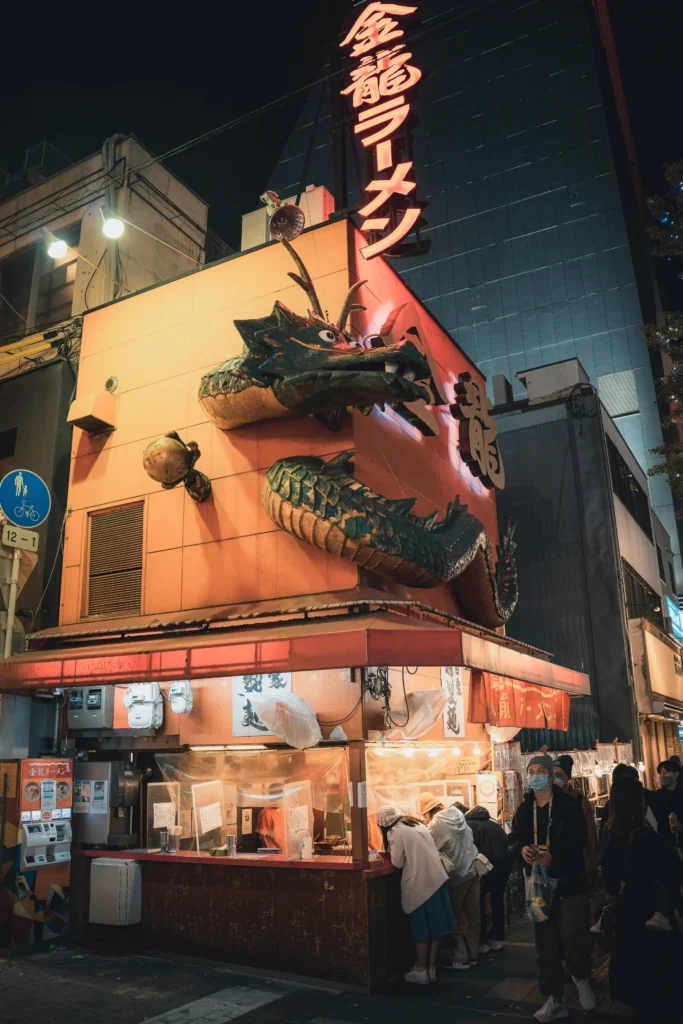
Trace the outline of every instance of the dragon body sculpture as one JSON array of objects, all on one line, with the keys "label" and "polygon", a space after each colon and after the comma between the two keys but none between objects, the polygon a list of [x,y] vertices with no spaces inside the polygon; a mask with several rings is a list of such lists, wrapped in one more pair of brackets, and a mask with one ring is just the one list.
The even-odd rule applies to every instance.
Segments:
[{"label": "dragon body sculpture", "polygon": [[[314,457],[282,458],[269,469],[262,493],[263,504],[277,526],[320,549],[354,561],[389,580],[421,588],[451,583],[464,613],[482,625],[493,628],[508,621],[518,598],[511,529],[505,532],[494,568],[491,548],[483,524],[456,500],[439,522],[436,513],[422,519],[411,512],[415,499],[390,500],[372,491],[346,471],[353,452],[345,452],[326,463]],[[408,416],[411,403],[444,404],[445,398],[425,356],[415,343],[410,329],[389,340],[397,316],[389,319],[380,333],[359,345],[345,328],[351,311],[365,307],[354,305],[354,298],[363,281],[351,286],[336,324],[331,324],[324,315],[309,273],[288,241],[283,241],[301,274],[289,274],[308,294],[312,307],[303,318],[276,301],[270,316],[234,322],[247,348],[243,355],[231,358],[202,378],[198,399],[216,426],[227,430],[272,417],[313,414],[332,430],[340,427],[342,414],[350,406],[368,414],[377,403],[382,409],[386,403]]]},{"label": "dragon body sculpture", "polygon": [[398,583],[424,588],[451,582],[462,610],[480,624],[493,628],[507,622],[517,602],[517,579],[513,553],[513,530],[508,528],[498,549],[498,560],[494,570],[491,548],[482,523],[457,500],[450,504],[442,520],[437,520],[437,512],[422,518],[412,513],[416,498],[390,500],[371,490],[346,471],[355,452],[346,450],[325,463],[321,458],[305,456],[280,459],[268,470],[261,495],[264,507],[275,523],[287,532],[327,552],[356,562],[367,570]]}]

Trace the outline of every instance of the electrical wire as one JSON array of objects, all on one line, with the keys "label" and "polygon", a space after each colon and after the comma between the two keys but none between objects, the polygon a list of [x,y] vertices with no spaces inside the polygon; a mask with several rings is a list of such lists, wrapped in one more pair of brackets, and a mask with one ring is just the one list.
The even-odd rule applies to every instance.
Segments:
[{"label": "electrical wire", "polygon": [[59,557],[63,549],[64,534],[66,521],[68,513],[68,508],[64,514],[62,525],[60,531],[60,540],[50,573],[49,577],[32,618],[29,632],[32,632],[36,617],[41,609],[42,603],[52,580]]},{"label": "electrical wire", "polygon": [[361,704],[366,690],[363,687],[360,697],[350,712],[345,717],[338,720],[328,721],[318,720],[320,725],[325,726],[337,726],[343,724],[353,716]]},{"label": "electrical wire", "polygon": [[5,303],[15,315],[19,317],[24,323],[28,325],[28,321],[19,311],[15,309],[6,297],[0,291],[0,299],[5,302]]},{"label": "electrical wire", "polygon": [[[346,67],[322,76],[315,80],[230,121],[218,126],[134,167],[115,176],[112,171],[104,174],[108,184],[122,186],[125,178],[128,174],[139,173],[151,166],[185,152],[194,146],[209,140],[226,131],[232,130],[253,119],[259,118],[270,111],[326,82],[330,82],[348,73]],[[416,41],[435,31],[439,31],[450,24],[468,17],[473,14],[479,14],[486,9],[500,2],[500,0],[487,0],[487,1],[435,24],[421,31],[410,35],[408,41],[410,45]],[[13,221],[21,217],[22,211],[18,211],[15,215],[0,223],[0,232],[8,230]],[[91,194],[106,189],[108,185],[104,184],[92,188]],[[59,195],[69,188],[74,188],[71,184],[55,193]],[[78,196],[81,206],[83,197],[90,193],[84,192]],[[63,212],[72,212],[66,208]],[[52,199],[53,204],[59,205]]]}]

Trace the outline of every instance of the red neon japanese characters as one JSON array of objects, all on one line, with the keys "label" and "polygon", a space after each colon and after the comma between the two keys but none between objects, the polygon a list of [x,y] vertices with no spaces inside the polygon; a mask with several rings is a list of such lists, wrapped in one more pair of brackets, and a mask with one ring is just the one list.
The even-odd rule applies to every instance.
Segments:
[{"label": "red neon japanese characters", "polygon": [[357,120],[353,130],[367,150],[373,147],[376,171],[391,171],[390,177],[373,179],[365,187],[369,201],[358,211],[364,219],[360,229],[365,233],[387,232],[380,239],[360,250],[366,260],[388,251],[411,232],[421,217],[421,206],[400,204],[400,217],[391,216],[396,210],[394,196],[407,197],[415,188],[417,183],[406,179],[413,170],[413,160],[395,163],[393,141],[409,114],[410,104],[403,95],[421,79],[423,73],[411,63],[412,56],[403,42],[395,43],[405,35],[396,17],[415,13],[416,7],[372,1],[363,11],[340,45],[351,48],[350,55],[360,60],[350,73],[351,83],[341,90],[342,95],[350,97]]}]

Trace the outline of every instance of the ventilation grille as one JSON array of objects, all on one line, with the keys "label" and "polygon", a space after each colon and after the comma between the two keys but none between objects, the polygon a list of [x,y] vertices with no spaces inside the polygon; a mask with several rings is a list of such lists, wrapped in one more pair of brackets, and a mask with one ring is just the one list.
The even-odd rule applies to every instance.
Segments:
[{"label": "ventilation grille", "polygon": [[604,375],[597,378],[597,386],[600,399],[611,417],[615,418],[636,413],[639,411],[636,387],[635,371],[628,370],[617,373]]},{"label": "ventilation grille", "polygon": [[112,615],[129,612],[140,613],[141,607],[143,516],[144,504],[139,503],[90,514],[89,579],[87,616]]}]

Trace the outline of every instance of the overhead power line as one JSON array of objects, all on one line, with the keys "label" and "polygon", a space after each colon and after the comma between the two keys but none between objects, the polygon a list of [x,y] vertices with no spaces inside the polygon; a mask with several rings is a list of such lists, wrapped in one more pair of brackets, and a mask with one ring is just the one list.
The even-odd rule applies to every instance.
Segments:
[{"label": "overhead power line", "polygon": [[[141,172],[156,164],[185,152],[191,148],[263,115],[324,83],[332,81],[346,74],[347,70],[343,68],[314,80],[249,112],[239,116],[166,151],[118,174],[101,175],[108,181],[93,186],[91,193],[102,192],[108,183],[121,187],[127,175]],[[500,0],[486,0],[486,2],[439,21],[420,31],[410,35],[408,42],[412,43],[454,22],[462,20],[473,14],[478,14],[490,7],[500,3]],[[11,232],[11,224],[27,211],[22,210],[0,222],[0,231]],[[78,206],[84,205],[83,201],[88,194],[86,191],[79,196]],[[74,189],[71,184],[56,192],[56,196],[68,189]],[[65,212],[73,212],[69,209],[60,208]]]}]

